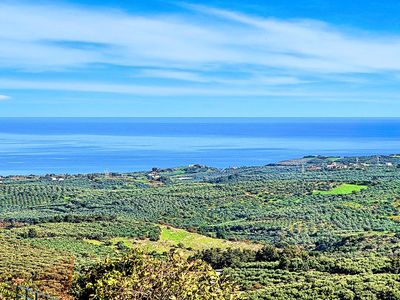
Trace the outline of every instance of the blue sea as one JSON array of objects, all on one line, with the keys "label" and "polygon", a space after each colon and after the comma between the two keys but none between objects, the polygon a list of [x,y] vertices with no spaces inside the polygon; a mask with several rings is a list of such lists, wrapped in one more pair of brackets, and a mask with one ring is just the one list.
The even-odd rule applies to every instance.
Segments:
[{"label": "blue sea", "polygon": [[207,118],[0,118],[0,175],[24,174],[115,172],[124,172],[146,170],[156,167],[171,167],[198,163],[216,167],[246,166],[263,165],[281,160],[296,158],[306,155],[327,155],[344,156],[400,153],[400,118],[390,119],[368,118]]}]

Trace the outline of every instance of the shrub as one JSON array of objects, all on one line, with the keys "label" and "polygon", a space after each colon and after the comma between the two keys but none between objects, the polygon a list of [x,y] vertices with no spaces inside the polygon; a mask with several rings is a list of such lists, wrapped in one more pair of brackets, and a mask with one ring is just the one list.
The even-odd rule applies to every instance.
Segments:
[{"label": "shrub", "polygon": [[117,261],[107,261],[82,271],[75,281],[73,288],[73,292],[76,299],[116,299],[123,300],[134,299],[139,300],[194,299],[214,300],[232,299],[238,299],[236,286],[225,278],[220,276],[207,264],[199,260],[186,260],[176,253],[172,252],[163,257],[157,257],[133,250]]}]

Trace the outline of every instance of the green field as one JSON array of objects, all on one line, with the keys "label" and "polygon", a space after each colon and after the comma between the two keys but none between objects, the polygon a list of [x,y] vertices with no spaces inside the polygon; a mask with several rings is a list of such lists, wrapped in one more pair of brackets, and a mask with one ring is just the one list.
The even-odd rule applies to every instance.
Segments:
[{"label": "green field", "polygon": [[313,192],[314,194],[327,195],[343,195],[350,194],[354,192],[358,192],[364,189],[366,189],[369,187],[365,185],[347,184],[342,184],[330,190],[326,191],[318,191],[318,190]]},{"label": "green field", "polygon": [[[161,226],[161,233],[159,241],[151,241],[147,239],[142,240],[138,240],[121,237],[117,237],[112,239],[114,245],[120,241],[130,248],[140,248],[150,252],[155,251],[161,253],[177,247],[182,249],[187,254],[192,254],[196,251],[212,248],[218,248],[225,249],[229,248],[242,249],[256,250],[261,248],[261,245],[255,243],[240,241],[226,241],[228,240],[214,238],[191,232],[182,229],[165,226]],[[87,241],[91,243],[97,243],[94,241]]]},{"label": "green field", "polygon": [[209,248],[229,248],[252,249],[257,249],[261,246],[253,243],[243,242],[235,242],[209,237],[195,233],[192,233],[181,229],[169,227],[162,226],[160,238],[160,243],[167,243],[173,245],[183,244],[185,248],[190,248],[194,250],[201,250]]}]

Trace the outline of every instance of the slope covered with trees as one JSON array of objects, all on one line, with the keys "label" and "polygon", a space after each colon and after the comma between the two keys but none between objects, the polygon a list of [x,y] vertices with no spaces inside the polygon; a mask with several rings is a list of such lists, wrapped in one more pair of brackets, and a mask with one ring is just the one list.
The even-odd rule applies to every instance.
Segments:
[{"label": "slope covered with trees", "polygon": [[[194,258],[203,260],[236,282],[241,292],[238,296],[254,299],[399,299],[400,241],[400,157],[392,156],[351,158],[307,157],[266,166],[235,168],[221,170],[198,165],[167,169],[154,169],[148,172],[77,175],[11,176],[0,178],[0,237],[3,257],[0,261],[2,287],[20,282],[55,295],[71,295],[73,278],[88,276],[88,268],[101,268],[105,260],[118,261],[124,258],[131,248],[150,252],[142,258],[164,264],[170,250],[181,252],[181,263],[187,265]],[[59,278],[52,270],[69,270],[67,278]]]}]

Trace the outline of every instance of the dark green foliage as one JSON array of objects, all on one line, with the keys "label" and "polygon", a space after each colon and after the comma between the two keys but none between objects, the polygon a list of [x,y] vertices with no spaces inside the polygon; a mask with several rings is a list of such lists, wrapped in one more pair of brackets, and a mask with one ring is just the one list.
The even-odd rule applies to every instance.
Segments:
[{"label": "dark green foliage", "polygon": [[30,228],[27,233],[27,237],[30,238],[34,238],[38,237],[38,233],[36,229],[32,228]]},{"label": "dark green foliage", "polygon": [[277,261],[279,258],[279,253],[275,246],[270,245],[266,245],[256,253],[256,260],[259,261],[269,261],[267,262]]},{"label": "dark green foliage", "polygon": [[113,221],[83,222],[73,223],[66,222],[54,223],[44,223],[17,228],[9,229],[9,232],[16,233],[25,238],[40,238],[71,237],[79,239],[86,239],[102,241],[115,237],[124,237],[142,239],[148,238],[154,240],[158,240],[160,235],[160,227],[150,224],[120,219],[116,219]]},{"label": "dark green foliage", "polygon": [[213,268],[218,269],[222,269],[228,267],[238,267],[241,263],[255,261],[256,252],[249,250],[233,249],[229,248],[225,250],[218,248],[210,248],[212,249],[207,249],[200,252],[195,255],[194,258],[203,260],[210,264]]},{"label": "dark green foliage", "polygon": [[115,244],[117,245],[115,245],[118,250],[123,251],[127,251],[130,249],[121,241],[120,241]]}]

